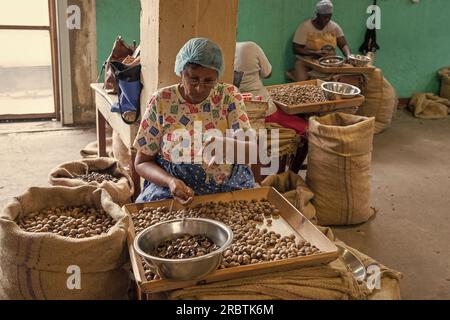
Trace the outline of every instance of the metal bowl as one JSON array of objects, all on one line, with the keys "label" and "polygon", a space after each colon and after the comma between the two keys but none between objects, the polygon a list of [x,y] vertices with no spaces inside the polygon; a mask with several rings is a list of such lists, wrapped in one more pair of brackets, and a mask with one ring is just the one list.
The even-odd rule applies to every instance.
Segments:
[{"label": "metal bowl", "polygon": [[354,66],[357,67],[366,67],[372,60],[370,57],[362,55],[356,55],[350,54],[348,57],[349,62]]},{"label": "metal bowl", "polygon": [[365,266],[359,258],[346,248],[340,245],[336,244],[340,257],[346,266],[352,273],[353,277],[358,281],[361,282],[365,281],[367,275]]},{"label": "metal bowl", "polygon": [[353,98],[360,94],[361,90],[357,87],[349,84],[338,82],[325,82],[320,85],[325,94],[328,100],[346,99]]},{"label": "metal bowl", "polygon": [[[134,241],[134,249],[148,264],[152,270],[162,278],[177,280],[190,280],[201,279],[218,268],[222,260],[222,253],[231,245],[233,238],[233,232],[229,227],[222,223],[211,219],[195,218],[187,218],[167,221],[156,224],[145,229],[137,235]],[[220,248],[212,252],[203,256],[185,259],[166,259],[151,255],[159,244],[167,240],[175,238],[184,234],[197,235],[205,235],[215,243]]]},{"label": "metal bowl", "polygon": [[343,65],[345,61],[345,60],[343,57],[339,56],[329,56],[327,57],[323,57],[318,60],[320,65],[328,67],[338,67]]}]

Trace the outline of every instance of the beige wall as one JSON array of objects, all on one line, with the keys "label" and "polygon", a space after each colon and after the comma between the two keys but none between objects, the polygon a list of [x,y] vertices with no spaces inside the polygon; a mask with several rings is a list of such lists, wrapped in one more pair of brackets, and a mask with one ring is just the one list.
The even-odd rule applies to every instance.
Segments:
[{"label": "beige wall", "polygon": [[141,0],[142,15],[141,22],[141,37],[143,76],[144,89],[141,101],[144,107],[149,97],[156,89],[177,83],[179,79],[174,72],[174,66],[176,55],[185,42],[194,37],[206,37],[217,43],[222,49],[225,61],[225,71],[222,81],[232,83],[236,34],[238,0]]}]

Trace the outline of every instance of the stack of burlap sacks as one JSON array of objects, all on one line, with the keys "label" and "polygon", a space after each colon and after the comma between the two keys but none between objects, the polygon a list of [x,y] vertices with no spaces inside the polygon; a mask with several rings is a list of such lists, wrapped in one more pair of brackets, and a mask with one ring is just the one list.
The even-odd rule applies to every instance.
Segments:
[{"label": "stack of burlap sacks", "polygon": [[252,101],[244,100],[245,103],[247,115],[252,128],[256,130],[261,129],[265,127],[265,121],[266,113],[268,109],[268,102],[256,101]]},{"label": "stack of burlap sacks", "polygon": [[[295,155],[298,147],[301,142],[300,136],[294,130],[282,127],[276,123],[265,123],[264,127],[267,131],[267,138],[265,141],[261,140],[262,136],[258,136],[260,140],[258,143],[259,147],[265,152],[266,159],[261,159],[258,151],[258,163],[252,165],[251,168],[255,177],[255,181],[259,183],[270,175],[285,171],[285,167],[288,166]],[[278,138],[278,145],[272,145],[272,133],[275,132],[279,135],[273,137]],[[279,165],[275,168],[274,164],[277,160]],[[265,164],[265,160],[269,160],[269,164]],[[263,145],[266,141],[267,145]],[[272,172],[274,168],[276,172]]]},{"label": "stack of burlap sacks", "polygon": [[441,82],[440,97],[435,95],[432,93],[418,93],[414,94],[409,104],[409,109],[413,113],[415,117],[428,120],[443,119],[447,118],[450,111],[450,66],[442,69],[438,72]]}]

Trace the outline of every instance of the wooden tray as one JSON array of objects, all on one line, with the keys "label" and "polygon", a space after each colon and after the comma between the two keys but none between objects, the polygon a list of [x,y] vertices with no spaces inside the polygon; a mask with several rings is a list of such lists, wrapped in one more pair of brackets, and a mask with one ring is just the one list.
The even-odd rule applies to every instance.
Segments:
[{"label": "wooden tray", "polygon": [[[264,227],[284,235],[295,234],[297,238],[302,238],[321,250],[319,254],[261,263],[216,270],[204,279],[187,281],[159,280],[147,281],[144,274],[144,270],[141,258],[134,250],[133,243],[135,236],[133,223],[131,225],[128,240],[128,247],[134,275],[138,286],[138,295],[160,293],[186,287],[255,275],[294,269],[304,266],[309,266],[331,262],[338,257],[338,248],[279,193],[271,187],[260,188],[210,195],[196,196],[191,206],[201,203],[222,201],[227,202],[237,200],[259,200],[266,199],[280,210],[280,219],[273,219],[272,227]],[[141,204],[128,204],[123,207],[128,214],[137,212],[145,207],[169,207],[172,200],[166,200]],[[183,207],[175,202],[174,211]]]},{"label": "wooden tray", "polygon": [[330,73],[334,74],[349,73],[370,73],[377,69],[373,66],[360,67],[356,67],[351,64],[345,63],[341,66],[337,67],[329,67],[321,65],[318,60],[313,58],[303,57],[304,58],[299,58],[306,66],[322,73]]},{"label": "wooden tray", "polygon": [[[279,101],[274,100],[274,103],[285,112],[291,115],[300,114],[323,113],[328,112],[337,111],[341,109],[347,109],[355,107],[362,105],[365,99],[363,95],[359,95],[354,98],[348,99],[329,100],[324,102],[306,104],[292,105],[287,105]],[[269,91],[274,88],[297,85],[313,85],[320,86],[324,81],[317,79],[315,80],[310,80],[299,82],[290,83],[279,85],[274,85],[266,87]]]}]

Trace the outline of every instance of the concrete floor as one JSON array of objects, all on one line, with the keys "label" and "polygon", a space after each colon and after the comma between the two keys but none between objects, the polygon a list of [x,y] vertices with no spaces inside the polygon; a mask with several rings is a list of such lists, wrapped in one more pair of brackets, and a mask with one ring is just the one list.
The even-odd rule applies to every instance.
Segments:
[{"label": "concrete floor", "polygon": [[[377,215],[367,223],[353,227],[334,228],[335,234],[342,240],[386,265],[403,273],[404,278],[401,282],[401,291],[403,299],[450,299],[450,124],[450,120],[428,121],[415,119],[403,111],[399,111],[391,129],[375,137],[372,170],[372,206],[378,210]],[[95,140],[95,130],[91,129],[78,130],[74,129],[62,130],[57,124],[29,123],[0,125],[0,146],[0,206],[10,198],[21,193],[31,186],[46,186],[50,170],[60,163],[80,158],[79,151],[88,143]]]}]

